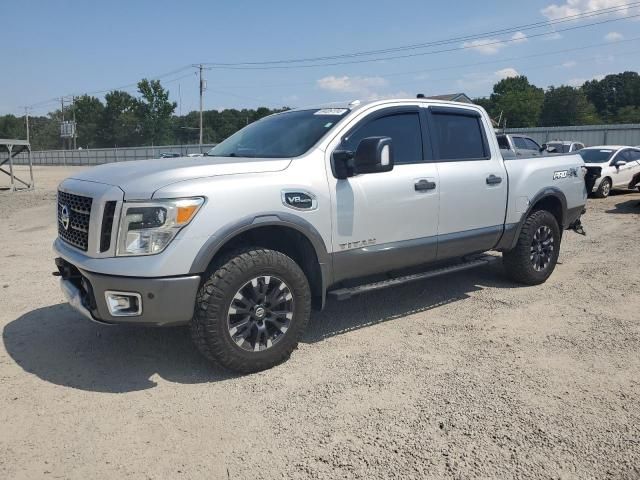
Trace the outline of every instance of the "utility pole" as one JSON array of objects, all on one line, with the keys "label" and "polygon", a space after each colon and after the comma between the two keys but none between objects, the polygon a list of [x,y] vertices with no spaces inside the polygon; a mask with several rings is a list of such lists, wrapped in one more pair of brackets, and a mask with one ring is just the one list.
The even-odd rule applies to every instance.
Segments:
[{"label": "utility pole", "polygon": [[203,72],[203,66],[201,63],[199,66],[199,84],[200,102],[199,107],[200,105],[199,118],[199,141],[200,153],[202,153],[203,135],[203,93],[206,87],[205,86],[204,81],[202,76]]},{"label": "utility pole", "polygon": [[72,100],[73,126],[73,149],[76,150],[77,148],[77,127],[76,122],[75,101],[75,95],[74,97],[73,95]]},{"label": "utility pole", "polygon": [[25,107],[25,111],[26,131],[26,138],[27,142],[30,142],[30,138],[29,119],[29,107]]},{"label": "utility pole", "polygon": [[66,147],[65,143],[65,137],[62,136],[62,130],[64,122],[64,97],[61,97],[61,126],[60,131],[62,142],[62,148],[64,151]]}]

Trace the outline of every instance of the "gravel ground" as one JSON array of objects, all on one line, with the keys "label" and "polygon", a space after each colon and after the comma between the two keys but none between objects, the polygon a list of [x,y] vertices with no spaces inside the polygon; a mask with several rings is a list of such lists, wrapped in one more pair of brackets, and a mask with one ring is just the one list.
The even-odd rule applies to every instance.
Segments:
[{"label": "gravel ground", "polygon": [[522,288],[506,281],[500,264],[368,295],[345,302],[330,302],[325,312],[313,314],[310,329],[290,361],[272,370],[248,376],[234,376],[206,363],[194,350],[185,329],[143,329],[101,326],[85,321],[63,302],[53,271],[52,241],[55,236],[55,184],[74,170],[59,167],[35,168],[36,192],[0,193],[0,321],[3,331],[0,352],[0,478],[221,478],[241,479],[304,478],[487,478],[640,479],[640,254],[640,193],[618,194],[604,200],[590,200],[584,221],[587,237],[566,232],[557,269],[545,285]]}]

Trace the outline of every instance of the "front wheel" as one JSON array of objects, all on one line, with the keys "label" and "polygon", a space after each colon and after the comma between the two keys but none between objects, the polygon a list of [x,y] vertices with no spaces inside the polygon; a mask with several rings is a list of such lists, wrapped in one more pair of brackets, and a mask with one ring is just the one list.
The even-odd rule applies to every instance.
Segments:
[{"label": "front wheel", "polygon": [[503,263],[508,276],[514,281],[529,285],[536,285],[545,282],[554,270],[558,259],[561,237],[559,226],[554,216],[548,211],[540,210],[532,213],[526,220],[523,226],[515,248],[503,254]]},{"label": "front wheel", "polygon": [[301,268],[289,257],[277,251],[256,248],[230,255],[206,280],[198,293],[194,315],[191,324],[192,337],[200,351],[208,358],[231,370],[243,373],[254,372],[270,368],[286,360],[295,348],[309,320],[311,300],[309,284]]},{"label": "front wheel", "polygon": [[604,198],[608,197],[611,191],[612,183],[610,179],[608,178],[604,178],[601,182],[596,192],[596,196],[599,198]]}]

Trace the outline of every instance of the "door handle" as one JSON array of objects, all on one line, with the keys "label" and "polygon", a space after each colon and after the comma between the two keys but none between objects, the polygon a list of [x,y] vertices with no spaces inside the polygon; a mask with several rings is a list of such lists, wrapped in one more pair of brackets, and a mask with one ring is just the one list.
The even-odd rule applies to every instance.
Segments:
[{"label": "door handle", "polygon": [[421,179],[414,184],[414,187],[416,191],[423,191],[432,190],[436,188],[436,184],[435,182],[431,182],[425,179]]},{"label": "door handle", "polygon": [[499,184],[502,182],[502,178],[498,176],[491,174],[486,179],[486,184],[489,185],[494,185]]}]

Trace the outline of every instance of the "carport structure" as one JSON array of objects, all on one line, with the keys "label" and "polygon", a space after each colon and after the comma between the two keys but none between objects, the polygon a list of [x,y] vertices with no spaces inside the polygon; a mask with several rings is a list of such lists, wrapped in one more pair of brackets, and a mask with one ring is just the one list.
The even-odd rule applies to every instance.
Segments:
[{"label": "carport structure", "polygon": [[[33,169],[30,143],[26,140],[10,139],[0,139],[0,172],[1,172],[9,176],[11,180],[10,191],[17,191],[16,182],[19,182],[25,186],[23,189],[30,190],[34,188],[33,173]],[[13,160],[15,156],[25,151],[27,152],[30,177],[30,182],[28,183],[14,175],[14,164]],[[2,167],[9,161],[9,172]],[[5,153],[9,156],[3,159]]]}]

